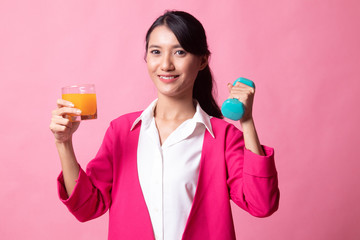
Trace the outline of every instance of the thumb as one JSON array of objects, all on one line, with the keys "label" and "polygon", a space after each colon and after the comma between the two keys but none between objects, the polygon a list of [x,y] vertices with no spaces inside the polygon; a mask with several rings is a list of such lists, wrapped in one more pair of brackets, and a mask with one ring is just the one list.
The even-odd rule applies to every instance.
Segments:
[{"label": "thumb", "polygon": [[233,87],[234,86],[230,83],[227,84],[227,85],[229,92],[230,92]]}]

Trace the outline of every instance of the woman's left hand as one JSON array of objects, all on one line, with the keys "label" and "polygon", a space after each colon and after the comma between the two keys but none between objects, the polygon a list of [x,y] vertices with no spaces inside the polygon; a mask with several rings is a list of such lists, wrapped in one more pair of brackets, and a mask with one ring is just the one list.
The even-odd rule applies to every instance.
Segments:
[{"label": "woman's left hand", "polygon": [[230,95],[229,98],[235,98],[239,100],[239,101],[243,103],[245,110],[244,114],[240,121],[243,122],[247,121],[252,119],[252,114],[253,102],[255,93],[255,89],[247,85],[240,82],[237,82],[234,87],[231,83],[228,83],[228,87]]},{"label": "woman's left hand", "polygon": [[230,98],[235,98],[242,102],[244,106],[245,111],[243,116],[240,120],[244,136],[245,148],[251,151],[256,154],[264,156],[265,154],[258,137],[252,115],[253,102],[255,93],[255,89],[247,85],[240,82],[236,82],[235,86],[229,83],[228,87],[230,94]]}]

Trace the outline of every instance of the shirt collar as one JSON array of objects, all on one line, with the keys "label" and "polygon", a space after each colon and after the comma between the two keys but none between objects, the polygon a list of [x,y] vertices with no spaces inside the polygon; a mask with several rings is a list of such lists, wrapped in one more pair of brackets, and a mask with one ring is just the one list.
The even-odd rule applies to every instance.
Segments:
[{"label": "shirt collar", "polygon": [[[196,104],[196,111],[192,119],[194,121],[198,123],[200,123],[204,125],[213,138],[215,138],[212,128],[211,121],[210,122],[211,117],[202,109],[199,103],[195,100],[194,100]],[[142,113],[134,122],[130,130],[131,132],[137,124],[142,120],[142,124],[146,127],[150,125],[152,120],[154,116],[154,111],[158,99],[155,99]]]},{"label": "shirt collar", "polygon": [[214,139],[215,137],[213,133],[212,127],[210,119],[211,119],[211,115],[210,117],[201,107],[199,103],[195,100],[193,101],[196,101],[196,111],[194,115],[193,120],[204,125],[208,131],[212,136]]},{"label": "shirt collar", "polygon": [[154,110],[156,106],[157,100],[159,99],[155,99],[141,114],[134,122],[130,130],[131,132],[137,124],[141,121],[142,121],[142,124],[146,126],[149,126],[153,117],[154,117]]}]

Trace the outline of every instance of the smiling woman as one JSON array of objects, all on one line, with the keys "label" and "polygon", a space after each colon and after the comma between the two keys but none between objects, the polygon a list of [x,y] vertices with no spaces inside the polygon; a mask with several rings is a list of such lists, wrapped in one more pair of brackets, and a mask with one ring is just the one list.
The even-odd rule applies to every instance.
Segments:
[{"label": "smiling woman", "polygon": [[208,48],[207,39],[203,26],[196,18],[189,14],[181,11],[177,11],[175,12],[168,12],[158,18],[149,29],[146,35],[146,54],[149,50],[150,38],[155,28],[160,27],[166,27],[176,39],[175,42],[178,42],[178,46],[173,47],[179,47],[180,53],[184,50],[186,52],[196,56],[204,58],[204,63],[205,65],[203,69],[197,73],[196,80],[193,87],[193,98],[197,100],[204,111],[210,115],[218,118],[222,118],[221,112],[213,96],[213,85],[214,87],[213,79],[210,68],[207,61],[211,53]]},{"label": "smiling woman", "polygon": [[161,99],[167,96],[172,97],[188,99],[192,99],[194,82],[199,72],[207,66],[207,56],[198,56],[188,52],[182,48],[174,34],[167,26],[163,25],[154,29],[149,38],[149,46],[147,51],[146,60],[149,74],[158,90],[159,101],[164,101]]},{"label": "smiling woman", "polygon": [[110,210],[109,239],[180,239],[187,240],[218,239],[231,240],[236,238],[231,212],[230,199],[247,212],[258,217],[267,217],[277,210],[279,201],[279,192],[273,149],[260,145],[252,117],[252,106],[255,90],[244,84],[237,84],[229,89],[230,96],[241,99],[246,109],[245,116],[241,121],[244,133],[231,124],[221,119],[222,115],[212,95],[213,80],[208,62],[209,53],[205,32],[200,22],[190,14],[178,11],[170,11],[159,17],[148,30],[146,37],[146,59],[149,75],[157,89],[158,99],[154,100],[144,111],[126,114],[112,121],[96,157],[89,162],[86,171],[77,163],[72,143],[72,135],[80,124],[71,122],[64,116],[78,113],[70,102],[58,99],[58,108],[54,110],[50,128],[54,134],[63,170],[58,179],[59,196],[68,209],[81,221],[87,221],[100,216]]}]

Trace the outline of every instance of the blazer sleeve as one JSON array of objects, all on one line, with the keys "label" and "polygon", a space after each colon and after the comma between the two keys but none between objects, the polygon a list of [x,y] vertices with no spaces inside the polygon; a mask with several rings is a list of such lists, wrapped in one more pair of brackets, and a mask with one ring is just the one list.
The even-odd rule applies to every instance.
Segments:
[{"label": "blazer sleeve", "polygon": [[58,184],[58,192],[60,200],[65,204],[68,209],[78,220],[82,222],[90,220],[100,216],[108,210],[111,203],[111,193],[113,178],[113,145],[114,133],[111,124],[106,133],[102,144],[95,158],[89,162],[86,169],[86,173],[81,167],[80,169],[78,178],[74,189],[70,197],[67,195],[62,174],[61,172],[57,180]]},{"label": "blazer sleeve", "polygon": [[243,136],[242,132],[232,125],[228,130],[226,140],[226,148],[225,155],[228,173],[227,183],[229,188],[230,196],[234,203],[254,216],[259,217],[266,217],[271,215],[278,209],[279,201],[279,194],[277,173],[274,160],[274,150],[271,148],[266,146],[262,146],[266,156],[261,156],[253,153],[245,148]]}]

